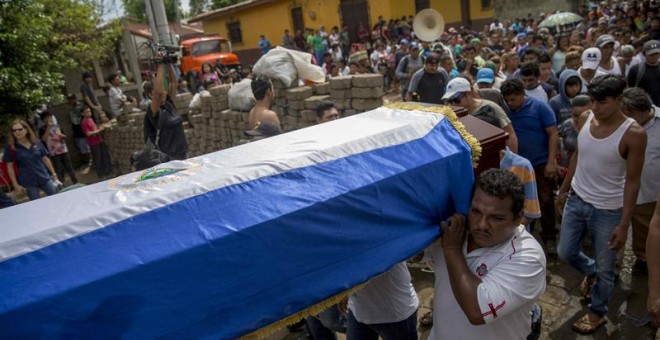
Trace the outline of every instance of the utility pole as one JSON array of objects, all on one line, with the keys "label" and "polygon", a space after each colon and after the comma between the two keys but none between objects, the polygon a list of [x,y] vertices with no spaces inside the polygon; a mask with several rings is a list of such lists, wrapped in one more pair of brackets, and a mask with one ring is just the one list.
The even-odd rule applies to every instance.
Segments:
[{"label": "utility pole", "polygon": [[155,43],[173,46],[176,44],[170,32],[165,9],[164,4],[162,0],[145,0],[145,6],[150,27],[152,38]]}]

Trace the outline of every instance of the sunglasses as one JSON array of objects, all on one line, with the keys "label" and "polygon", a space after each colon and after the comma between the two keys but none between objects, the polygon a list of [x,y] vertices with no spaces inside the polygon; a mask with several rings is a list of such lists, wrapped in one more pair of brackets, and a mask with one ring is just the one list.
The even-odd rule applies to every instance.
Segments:
[{"label": "sunglasses", "polygon": [[465,95],[465,93],[459,93],[449,98],[447,101],[450,104],[458,103],[462,100]]},{"label": "sunglasses", "polygon": [[12,132],[18,132],[26,130],[23,128],[18,128],[20,129],[12,129]]}]

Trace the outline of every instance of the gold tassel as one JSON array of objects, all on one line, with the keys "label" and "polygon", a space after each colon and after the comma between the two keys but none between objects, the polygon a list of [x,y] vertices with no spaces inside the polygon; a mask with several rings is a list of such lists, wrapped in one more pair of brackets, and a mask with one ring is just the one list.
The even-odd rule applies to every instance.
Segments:
[{"label": "gold tassel", "polygon": [[476,168],[482,153],[482,148],[479,141],[469,133],[456,114],[449,106],[425,106],[417,103],[407,102],[400,102],[385,105],[386,108],[414,111],[412,110],[441,114],[447,118],[471,148],[472,152],[473,167]]},{"label": "gold tassel", "polygon": [[[301,319],[311,315],[315,315],[340,302],[342,299],[364,287],[369,282],[366,282],[309,307],[301,311],[239,338],[242,339],[258,339],[263,338],[288,325],[294,324]],[[413,111],[414,110],[428,112],[445,116],[451,123],[470,147],[472,151],[473,166],[476,168],[482,152],[481,146],[478,140],[468,132],[455,113],[449,106],[425,106],[414,103],[407,103],[401,102],[385,105],[387,108]]]},{"label": "gold tassel", "polygon": [[260,339],[270,335],[276,331],[284,327],[295,323],[302,319],[311,315],[315,315],[336,304],[349,295],[363,288],[368,282],[368,281],[336,295],[285,318],[239,338],[240,339]]}]

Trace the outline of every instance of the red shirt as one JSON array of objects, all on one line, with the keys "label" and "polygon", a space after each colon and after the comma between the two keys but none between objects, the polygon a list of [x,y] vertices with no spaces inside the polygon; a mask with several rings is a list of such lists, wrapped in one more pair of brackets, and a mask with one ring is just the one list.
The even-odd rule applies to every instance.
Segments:
[{"label": "red shirt", "polygon": [[[81,123],[81,127],[84,133],[86,134],[89,132],[97,130],[97,128],[92,118],[88,117],[83,119]],[[86,136],[87,141],[90,146],[97,145],[103,142],[103,140],[100,134],[93,134],[95,135]]]}]

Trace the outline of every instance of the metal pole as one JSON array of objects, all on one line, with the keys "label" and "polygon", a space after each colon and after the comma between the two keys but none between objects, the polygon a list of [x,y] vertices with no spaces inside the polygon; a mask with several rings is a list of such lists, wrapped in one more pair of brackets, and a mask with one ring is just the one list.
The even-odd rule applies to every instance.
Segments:
[{"label": "metal pole", "polygon": [[[169,26],[163,1],[161,0],[151,0],[152,9],[158,37],[159,44],[175,45],[175,44],[170,34]],[[152,31],[152,35],[154,34]]]},{"label": "metal pole", "polygon": [[145,9],[148,21],[150,28],[150,32],[152,37],[152,41],[157,44],[159,43],[159,39],[158,39],[156,22],[154,16],[153,11],[152,4],[151,0],[144,0],[145,2]]}]

